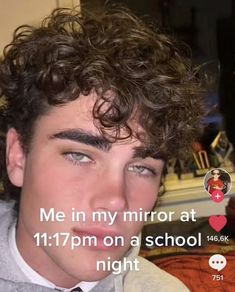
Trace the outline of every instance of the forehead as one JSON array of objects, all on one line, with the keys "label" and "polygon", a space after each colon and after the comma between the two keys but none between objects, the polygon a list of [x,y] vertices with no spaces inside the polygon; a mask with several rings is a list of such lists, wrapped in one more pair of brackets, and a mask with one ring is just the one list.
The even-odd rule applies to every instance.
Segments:
[{"label": "forehead", "polygon": [[[86,96],[81,95],[74,101],[73,101],[61,106],[55,106],[50,109],[46,115],[40,117],[36,123],[35,132],[36,136],[40,131],[54,132],[58,131],[62,129],[72,129],[81,128],[90,132],[97,135],[101,135],[99,120],[95,120],[93,116],[93,109],[98,97],[94,92]],[[134,133],[138,133],[144,137],[144,132],[142,127],[140,126],[135,118],[131,118],[128,124],[133,132]],[[127,136],[127,132],[123,129],[120,134],[121,138]],[[111,130],[107,130],[108,133]]]}]

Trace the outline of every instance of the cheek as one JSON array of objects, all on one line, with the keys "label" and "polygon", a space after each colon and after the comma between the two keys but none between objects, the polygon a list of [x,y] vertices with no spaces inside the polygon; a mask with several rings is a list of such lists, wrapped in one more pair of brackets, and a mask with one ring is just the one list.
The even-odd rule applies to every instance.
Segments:
[{"label": "cheek", "polygon": [[34,164],[36,165],[31,165],[26,169],[25,176],[25,184],[23,185],[23,189],[30,195],[29,193],[32,193],[35,200],[45,197],[46,200],[51,200],[49,199],[55,196],[59,196],[60,194],[63,190],[63,183],[64,179],[66,176],[63,177],[58,169],[51,167],[44,167],[39,164]]},{"label": "cheek", "polygon": [[25,171],[24,179],[24,183],[22,189],[21,204],[25,214],[29,214],[33,218],[38,219],[39,213],[40,208],[55,208],[55,210],[62,211],[68,209],[67,203],[69,200],[65,200],[66,196],[69,199],[68,192],[68,188],[66,183],[67,177],[66,173],[63,173],[62,169],[58,167],[50,160],[47,161],[38,159],[36,160],[28,159]]},{"label": "cheek", "polygon": [[24,196],[31,207],[30,208],[38,209],[41,207],[54,208],[66,212],[71,212],[71,208],[73,207],[77,209],[87,209],[89,198],[97,185],[97,178],[86,171],[86,172],[75,166],[67,165],[65,163],[58,161],[47,160],[39,160],[34,163],[29,163],[25,175],[25,184],[23,188]]},{"label": "cheek", "polygon": [[155,204],[158,196],[160,182],[152,181],[154,182],[148,182],[136,184],[135,185],[131,184],[130,187],[129,196],[129,200],[131,204],[130,208],[134,210],[139,210],[140,208],[144,211],[151,211]]},{"label": "cheek", "polygon": [[131,192],[129,192],[129,211],[135,212],[139,212],[138,215],[140,219],[138,220],[128,221],[124,223],[127,227],[126,230],[128,230],[130,238],[134,235],[138,235],[141,231],[145,223],[145,221],[144,216],[145,212],[151,212],[156,202],[158,194],[159,189],[158,184],[142,184],[144,183],[137,185],[133,187]]}]

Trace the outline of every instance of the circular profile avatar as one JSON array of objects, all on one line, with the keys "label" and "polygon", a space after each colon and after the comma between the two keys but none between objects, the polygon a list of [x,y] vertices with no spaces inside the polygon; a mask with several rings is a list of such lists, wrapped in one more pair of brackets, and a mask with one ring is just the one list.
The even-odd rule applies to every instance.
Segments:
[{"label": "circular profile avatar", "polygon": [[207,192],[212,195],[216,192],[220,193],[221,192],[225,195],[230,191],[231,187],[231,178],[228,172],[223,169],[219,168],[215,168],[205,174],[204,182],[204,186]]}]

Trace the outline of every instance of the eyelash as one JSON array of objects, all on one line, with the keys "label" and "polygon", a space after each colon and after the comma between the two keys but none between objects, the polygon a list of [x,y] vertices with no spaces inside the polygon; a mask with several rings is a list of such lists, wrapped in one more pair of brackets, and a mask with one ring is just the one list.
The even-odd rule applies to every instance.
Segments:
[{"label": "eyelash", "polygon": [[[67,152],[63,153],[63,155],[66,159],[70,161],[75,165],[79,165],[83,164],[92,163],[93,161],[93,159],[89,156],[83,153],[79,152]],[[128,169],[132,172],[136,172],[137,174],[138,175],[142,177],[154,177],[157,175],[156,171],[152,168],[141,165],[133,165],[128,167]],[[86,157],[89,160],[87,161],[80,161]],[[146,171],[149,173],[142,173],[142,171]],[[130,170],[131,169],[129,168],[135,169],[138,171]],[[80,155],[81,159],[81,160],[77,159]]]}]

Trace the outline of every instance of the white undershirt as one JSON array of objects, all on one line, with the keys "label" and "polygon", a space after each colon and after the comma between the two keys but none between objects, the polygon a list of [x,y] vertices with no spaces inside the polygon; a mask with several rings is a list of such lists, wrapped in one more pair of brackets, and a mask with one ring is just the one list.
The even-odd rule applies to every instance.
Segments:
[{"label": "white undershirt", "polygon": [[8,238],[10,251],[11,251],[14,258],[19,268],[32,283],[61,291],[65,292],[69,292],[73,289],[77,287],[81,288],[83,292],[88,292],[99,282],[81,282],[70,289],[59,287],[54,284],[39,274],[28,265],[22,257],[17,247],[16,242],[16,221],[11,227],[9,231],[9,235]]}]

